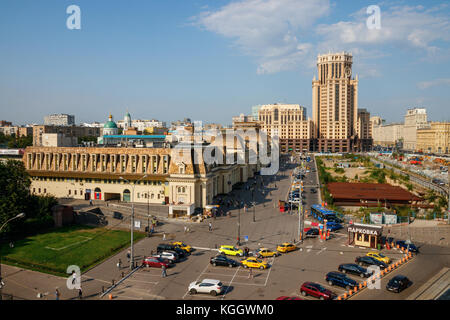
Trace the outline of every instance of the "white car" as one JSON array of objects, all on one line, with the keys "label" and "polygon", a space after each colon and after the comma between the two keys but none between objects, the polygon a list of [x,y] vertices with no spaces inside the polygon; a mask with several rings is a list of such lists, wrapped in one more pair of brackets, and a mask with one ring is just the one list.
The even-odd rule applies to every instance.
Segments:
[{"label": "white car", "polygon": [[214,296],[215,296],[221,293],[223,289],[223,285],[221,281],[219,280],[209,279],[205,279],[203,280],[190,283],[188,290],[191,295],[193,294],[202,293],[210,294]]},{"label": "white car", "polygon": [[175,253],[164,251],[152,256],[157,257],[158,257],[162,259],[166,259],[173,263],[177,261],[178,261],[179,256]]}]

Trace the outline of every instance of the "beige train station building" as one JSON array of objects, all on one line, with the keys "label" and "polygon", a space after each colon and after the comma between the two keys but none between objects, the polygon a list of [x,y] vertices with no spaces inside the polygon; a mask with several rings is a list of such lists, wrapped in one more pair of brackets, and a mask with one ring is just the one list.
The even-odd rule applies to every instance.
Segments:
[{"label": "beige train station building", "polygon": [[177,148],[131,148],[69,147],[65,148],[57,147],[28,147],[25,151],[23,158],[26,169],[32,178],[31,192],[42,195],[46,194],[53,195],[59,198],[68,198],[90,200],[117,200],[127,202],[135,202],[202,207],[212,204],[214,195],[229,193],[232,189],[233,185],[239,182],[246,182],[249,177],[253,177],[255,172],[260,170],[259,164],[205,164],[202,156],[205,146],[194,147],[190,145],[182,151]]}]

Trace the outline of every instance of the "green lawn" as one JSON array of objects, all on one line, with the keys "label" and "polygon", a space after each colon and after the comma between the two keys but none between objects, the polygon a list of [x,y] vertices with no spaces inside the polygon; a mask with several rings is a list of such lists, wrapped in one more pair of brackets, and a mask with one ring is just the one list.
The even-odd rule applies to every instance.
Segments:
[{"label": "green lawn", "polygon": [[[45,233],[25,238],[14,243],[14,248],[10,248],[8,244],[1,247],[1,257],[3,263],[20,266],[25,268],[58,275],[65,276],[67,267],[71,265],[75,265],[79,266],[82,272],[99,263],[130,244],[130,232],[115,230],[109,230],[105,228],[96,228],[85,226],[72,226],[58,229]],[[135,241],[144,238],[143,234],[135,232],[134,237]]]}]

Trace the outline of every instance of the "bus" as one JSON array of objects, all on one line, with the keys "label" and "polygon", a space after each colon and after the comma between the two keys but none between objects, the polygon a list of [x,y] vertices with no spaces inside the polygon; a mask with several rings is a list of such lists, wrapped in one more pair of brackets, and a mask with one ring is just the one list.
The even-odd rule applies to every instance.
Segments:
[{"label": "bus", "polygon": [[342,221],[337,215],[337,213],[324,207],[316,204],[311,206],[311,212],[314,217],[322,223],[326,220],[329,222],[333,222],[342,223]]}]

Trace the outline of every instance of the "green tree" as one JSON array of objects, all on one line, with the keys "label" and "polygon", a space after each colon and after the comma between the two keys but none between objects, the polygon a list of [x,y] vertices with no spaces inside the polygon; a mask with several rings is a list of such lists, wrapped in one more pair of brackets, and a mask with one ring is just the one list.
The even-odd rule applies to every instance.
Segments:
[{"label": "green tree", "polygon": [[[6,162],[0,162],[0,224],[2,224],[11,218],[22,212],[28,213],[27,206],[30,195],[29,188],[31,184],[30,177],[26,171],[22,161],[10,160]],[[7,231],[8,226],[3,230]]]}]

